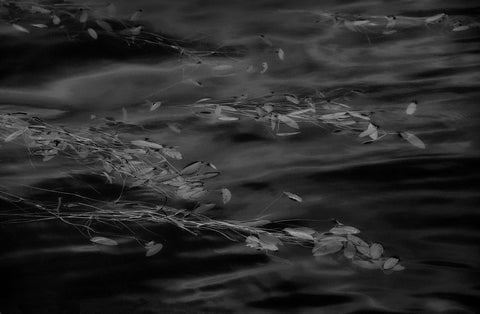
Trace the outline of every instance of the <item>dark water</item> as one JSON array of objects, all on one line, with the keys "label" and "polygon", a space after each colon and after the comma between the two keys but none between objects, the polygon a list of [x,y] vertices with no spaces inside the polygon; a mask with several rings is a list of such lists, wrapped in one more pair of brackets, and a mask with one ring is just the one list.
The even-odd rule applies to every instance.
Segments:
[{"label": "dark water", "polygon": [[[146,125],[147,131],[135,134],[178,146],[187,160],[209,160],[223,172],[212,184],[216,187],[228,186],[233,194],[232,201],[214,214],[223,219],[247,220],[255,217],[282,191],[293,191],[305,199],[301,204],[280,200],[266,212],[271,220],[304,219],[300,224],[320,229],[329,229],[331,217],[360,228],[365,239],[382,243],[389,255],[400,256],[407,270],[390,274],[356,268],[347,261],[335,258],[313,259],[308,249],[290,247],[278,255],[291,263],[283,263],[210,233],[198,238],[172,228],[154,228],[165,248],[158,256],[146,259],[141,248],[129,242],[109,251],[94,247],[72,227],[57,223],[1,226],[1,280],[3,288],[0,306],[1,313],[257,313],[274,311],[292,313],[476,313],[479,290],[479,251],[478,172],[480,111],[479,106],[479,28],[455,33],[443,25],[425,25],[412,22],[389,36],[373,29],[367,33],[353,32],[323,19],[319,12],[337,12],[348,15],[426,17],[445,12],[451,18],[474,23],[480,10],[473,1],[321,1],[116,1],[119,14],[127,15],[141,7],[152,28],[177,37],[203,40],[213,47],[237,47],[238,55],[206,57],[202,65],[163,51],[128,48],[88,42],[63,45],[46,36],[26,41],[7,33],[0,44],[2,56],[0,76],[2,111],[30,110],[52,121],[74,127],[90,123],[90,114],[121,117],[124,106],[133,122]],[[393,136],[367,146],[353,134],[334,133],[314,126],[302,125],[302,134],[289,138],[273,138],[261,124],[246,120],[232,123],[213,122],[196,118],[183,106],[204,97],[260,96],[272,92],[305,95],[339,88],[360,89],[366,93],[352,96],[348,104],[357,109],[376,111],[375,118],[388,128],[408,130],[420,136],[428,147],[422,151]],[[5,145],[0,153],[0,185],[25,192],[21,185],[41,185],[73,191],[90,191],[85,181],[108,197],[110,193],[100,181],[90,178],[68,177],[69,165],[52,162],[31,166],[25,150]],[[165,104],[153,114],[140,103],[152,92]],[[233,65],[235,76],[219,76],[213,68],[218,65]],[[248,74],[245,69],[251,64],[260,69],[262,61],[270,64],[267,73]],[[203,82],[202,88],[177,83],[180,79],[184,76]],[[415,98],[419,108],[413,116],[405,116],[405,106]],[[182,125],[183,133],[173,133],[165,124],[173,121]],[[285,50],[284,62],[274,53],[277,47]],[[271,48],[258,37],[262,33],[274,44]]]}]

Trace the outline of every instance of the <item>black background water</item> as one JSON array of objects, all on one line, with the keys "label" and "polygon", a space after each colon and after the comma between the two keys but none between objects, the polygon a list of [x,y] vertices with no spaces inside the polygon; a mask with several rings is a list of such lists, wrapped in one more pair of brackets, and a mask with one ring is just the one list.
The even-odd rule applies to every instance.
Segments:
[{"label": "black background water", "polygon": [[[54,45],[54,54],[25,53],[21,45],[2,43],[2,92],[22,91],[1,109],[31,110],[71,127],[89,124],[90,114],[122,116],[121,107],[127,107],[130,120],[147,125],[148,131],[137,135],[177,145],[187,160],[209,160],[223,172],[213,186],[228,186],[233,194],[232,202],[213,214],[226,219],[252,219],[282,191],[293,191],[305,199],[300,205],[283,199],[268,210],[271,219],[305,219],[301,224],[320,229],[331,227],[330,217],[360,228],[365,239],[382,243],[390,255],[400,256],[407,270],[393,274],[359,269],[339,258],[313,259],[308,249],[287,248],[279,255],[292,263],[280,263],[239,244],[209,234],[198,238],[171,228],[159,228],[155,238],[166,246],[160,255],[146,259],[141,248],[127,243],[114,250],[102,251],[69,227],[58,223],[39,223],[22,226],[1,226],[2,313],[187,313],[206,312],[371,313],[376,312],[475,313],[479,291],[478,170],[479,83],[478,28],[456,33],[440,25],[405,28],[392,35],[356,33],[320,20],[315,11],[340,12],[344,14],[426,16],[442,13],[468,20],[476,19],[479,9],[473,1],[374,1],[362,2],[340,1],[178,1],[116,1],[119,13],[127,15],[140,7],[153,28],[181,38],[199,38],[214,44],[244,48],[244,56],[211,58],[200,66],[154,52],[104,53],[84,42],[74,58]],[[335,134],[317,127],[302,126],[302,134],[289,139],[273,138],[263,126],[248,120],[232,123],[215,123],[195,118],[181,105],[204,97],[257,96],[270,92],[306,94],[338,88],[362,88],[366,95],[353,97],[348,104],[355,108],[376,111],[376,119],[389,129],[414,131],[428,146],[422,151],[394,137],[366,146],[353,134]],[[12,188],[25,184],[42,184],[74,191],[87,188],[81,179],[62,179],[69,172],[68,164],[44,163],[31,168],[25,150],[2,146],[0,174],[2,185]],[[182,65],[186,76],[203,81],[204,87],[177,85],[156,95],[165,105],[153,114],[140,105],[144,95],[166,88],[182,78]],[[220,77],[211,69],[218,64],[234,66],[235,76]],[[259,68],[263,61],[270,65],[265,74],[249,74],[244,69],[251,64]],[[405,107],[413,98],[420,103],[414,116],[405,116]],[[182,124],[182,134],[171,132],[165,124],[173,121]],[[46,49],[39,40],[28,44],[36,52]],[[271,49],[257,35],[264,34],[275,44]],[[274,51],[278,47],[285,51],[285,61],[280,61]],[[50,105],[74,112],[44,111]],[[102,192],[103,181],[87,180]],[[43,43],[49,47],[48,36]]]}]

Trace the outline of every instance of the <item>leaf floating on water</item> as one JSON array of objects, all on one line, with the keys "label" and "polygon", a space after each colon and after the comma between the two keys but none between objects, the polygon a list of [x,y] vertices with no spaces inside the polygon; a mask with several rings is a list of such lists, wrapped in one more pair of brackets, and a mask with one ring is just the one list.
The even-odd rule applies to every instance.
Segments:
[{"label": "leaf floating on water", "polygon": [[347,234],[347,239],[351,242],[356,246],[369,247],[369,244],[360,238],[356,236],[351,234]]},{"label": "leaf floating on water", "polygon": [[351,116],[354,117],[366,120],[370,120],[370,117],[367,116],[357,112],[348,111],[347,113]]},{"label": "leaf floating on water", "polygon": [[399,263],[399,259],[398,258],[390,257],[384,262],[382,267],[383,267],[384,270],[388,270],[393,268]]},{"label": "leaf floating on water", "polygon": [[143,11],[144,10],[140,9],[136,11],[130,16],[129,20],[132,21],[138,21]]},{"label": "leaf floating on water", "polygon": [[96,20],[96,24],[104,30],[108,32],[113,32],[113,30],[112,26],[108,23],[104,21],[100,20]]},{"label": "leaf floating on water", "polygon": [[359,260],[358,260],[353,260],[353,263],[356,265],[365,269],[371,269],[369,270],[379,269],[383,266],[382,265],[380,261]]},{"label": "leaf floating on water", "polygon": [[4,140],[6,142],[10,142],[17,138],[19,136],[26,132],[27,128],[23,128],[23,129],[18,130],[7,136]]},{"label": "leaf floating on water", "polygon": [[395,27],[397,20],[396,22],[396,17],[394,16],[387,16],[387,21],[386,28],[391,28]]},{"label": "leaf floating on water", "polygon": [[226,116],[220,116],[219,115],[218,120],[225,121],[236,121],[240,119],[238,117]]},{"label": "leaf floating on water", "polygon": [[150,108],[150,111],[153,111],[158,109],[162,104],[162,102],[160,101],[156,101],[158,102],[153,103]]},{"label": "leaf floating on water", "polygon": [[153,149],[162,149],[164,148],[162,145],[155,143],[142,140],[135,140],[131,141],[131,144],[135,145],[135,146],[152,148]]},{"label": "leaf floating on water", "polygon": [[31,13],[49,14],[51,13],[51,10],[49,10],[39,6],[32,6],[30,10]]},{"label": "leaf floating on water", "polygon": [[162,149],[162,153],[171,158],[175,159],[180,160],[183,158],[180,152],[178,151],[173,147],[163,147]]},{"label": "leaf floating on water", "polygon": [[82,12],[79,18],[79,20],[81,23],[85,23],[88,19],[88,12],[86,10],[82,10]]},{"label": "leaf floating on water", "polygon": [[350,226],[341,225],[341,226],[334,227],[330,229],[330,232],[334,234],[341,235],[357,234],[360,233],[360,229],[359,231],[357,228]]},{"label": "leaf floating on water", "polygon": [[198,214],[203,214],[203,213],[208,211],[212,209],[217,205],[213,204],[200,204],[200,206],[196,207],[193,211],[193,213]]},{"label": "leaf floating on water", "polygon": [[414,146],[423,149],[427,148],[426,147],[423,141],[420,139],[415,135],[409,132],[400,132],[399,135],[404,139],[410,143]]},{"label": "leaf floating on water", "polygon": [[285,55],[283,49],[279,48],[277,51],[277,54],[280,60],[283,61],[284,61],[284,57]]},{"label": "leaf floating on water", "polygon": [[457,25],[459,26],[455,26],[452,30],[453,32],[457,32],[464,31],[470,29],[470,26],[466,25]]},{"label": "leaf floating on water", "polygon": [[394,271],[401,271],[405,269],[405,267],[399,264],[395,265],[392,269]]},{"label": "leaf floating on water", "polygon": [[87,32],[91,38],[95,39],[95,41],[98,37],[98,35],[94,29],[90,28],[89,29],[88,27]]},{"label": "leaf floating on water", "polygon": [[366,130],[359,134],[359,137],[362,137],[369,136],[375,132],[379,132],[377,131],[377,127],[371,123],[370,122]]},{"label": "leaf floating on water", "polygon": [[348,241],[345,247],[344,252],[344,256],[348,259],[352,259],[355,257],[356,253],[356,249],[354,244],[350,241]]},{"label": "leaf floating on water", "polygon": [[283,137],[296,135],[302,133],[300,132],[285,132],[283,133],[276,133],[277,136]]},{"label": "leaf floating on water", "polygon": [[115,246],[119,244],[116,241],[109,238],[103,237],[97,236],[99,237],[93,237],[89,240],[92,242],[96,244],[99,244],[109,246]]},{"label": "leaf floating on water", "polygon": [[262,249],[270,251],[279,251],[278,246],[284,244],[277,237],[269,233],[265,232],[266,233],[262,233],[258,236]]},{"label": "leaf floating on water", "polygon": [[202,161],[195,161],[184,167],[180,172],[181,175],[193,175],[199,172],[203,167],[205,163]]},{"label": "leaf floating on water", "polygon": [[278,119],[282,122],[286,124],[290,127],[292,128],[299,129],[299,126],[296,121],[295,121],[291,118],[285,115],[279,114],[278,115]]},{"label": "leaf floating on water", "polygon": [[262,65],[262,71],[261,69],[260,74],[264,74],[268,69],[268,64],[267,62],[263,62]]},{"label": "leaf floating on water", "polygon": [[30,33],[30,31],[22,26],[21,26],[17,24],[11,24],[14,29],[21,32],[26,33]]},{"label": "leaf floating on water", "polygon": [[59,25],[61,22],[61,20],[58,16],[54,15],[52,17],[52,23],[55,25]]},{"label": "leaf floating on water", "polygon": [[135,36],[140,34],[143,27],[144,26],[138,26],[136,27],[131,28],[128,30],[130,33],[130,34]]},{"label": "leaf floating on water", "polygon": [[439,14],[429,17],[425,19],[425,23],[429,24],[432,23],[437,22],[441,20],[445,17],[447,17],[448,16],[444,13],[440,13],[442,14]]},{"label": "leaf floating on water", "polygon": [[304,200],[301,197],[296,194],[289,192],[285,191],[282,193],[292,200],[296,201],[297,202],[301,202]]},{"label": "leaf floating on water", "polygon": [[384,251],[384,250],[382,245],[377,243],[373,243],[370,247],[370,253],[369,253],[371,258],[375,259],[379,259],[382,255]]},{"label": "leaf floating on water", "polygon": [[45,24],[29,24],[32,26],[38,28],[47,28],[49,27]]},{"label": "leaf floating on water", "polygon": [[313,255],[316,256],[322,256],[332,254],[338,252],[343,249],[343,243],[341,240],[337,239],[329,239],[325,238],[318,242],[316,242],[314,247],[312,250]]},{"label": "leaf floating on water", "polygon": [[221,190],[222,198],[224,204],[228,203],[231,199],[232,196],[230,191],[226,188],[222,188]]},{"label": "leaf floating on water", "polygon": [[304,240],[309,240],[313,241],[314,240],[313,235],[316,231],[312,229],[303,227],[298,227],[300,228],[287,228],[283,229],[284,232],[296,238]]},{"label": "leaf floating on water", "polygon": [[292,103],[298,105],[300,102],[296,96],[294,95],[285,95],[286,100],[287,100]]},{"label": "leaf floating on water", "polygon": [[161,243],[156,243],[152,241],[145,245],[146,253],[146,257],[150,257],[158,253],[162,250],[163,246]]},{"label": "leaf floating on water", "polygon": [[414,114],[417,108],[417,101],[413,101],[407,106],[406,110],[406,114],[408,115],[410,115]]}]

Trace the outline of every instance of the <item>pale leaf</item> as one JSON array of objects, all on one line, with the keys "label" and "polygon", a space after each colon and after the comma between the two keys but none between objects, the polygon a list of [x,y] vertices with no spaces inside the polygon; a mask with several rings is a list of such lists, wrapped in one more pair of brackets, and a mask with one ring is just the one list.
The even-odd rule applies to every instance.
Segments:
[{"label": "pale leaf", "polygon": [[278,119],[282,122],[286,124],[290,127],[292,128],[299,129],[299,126],[296,121],[295,121],[291,118],[285,115],[278,114]]},{"label": "pale leaf", "polygon": [[298,195],[290,192],[284,191],[284,195],[285,195],[292,200],[296,201],[297,202],[301,202],[304,200]]},{"label": "pale leaf", "polygon": [[399,133],[401,137],[410,143],[414,146],[423,149],[427,148],[426,147],[423,141],[413,134],[408,132],[401,132]]},{"label": "pale leaf", "polygon": [[222,196],[222,200],[224,204],[228,203],[231,199],[232,196],[230,191],[226,188],[222,188],[221,191]]},{"label": "pale leaf", "polygon": [[92,242],[98,244],[110,246],[115,246],[119,244],[114,240],[104,237],[96,236],[98,237],[93,237],[89,240]]},{"label": "pale leaf", "polygon": [[163,246],[161,243],[147,243],[146,247],[145,245],[146,252],[146,256],[149,257],[150,257],[156,254],[162,250]]},{"label": "pale leaf", "polygon": [[150,108],[150,111],[153,111],[158,109],[162,104],[162,102],[160,101],[156,101],[158,102],[153,103]]},{"label": "pale leaf", "polygon": [[287,100],[292,103],[298,105],[300,102],[296,96],[292,95],[287,95],[285,96],[286,100]]},{"label": "pale leaf", "polygon": [[412,101],[407,107],[406,109],[406,113],[407,115],[411,115],[414,114],[417,108],[417,103],[416,101]]},{"label": "pale leaf", "polygon": [[393,268],[399,263],[399,259],[398,258],[390,257],[383,263],[383,269],[388,270]]},{"label": "pale leaf", "polygon": [[26,132],[27,128],[23,128],[23,129],[18,130],[7,136],[4,140],[6,142],[10,142],[17,138],[19,136]]},{"label": "pale leaf", "polygon": [[370,247],[370,254],[371,258],[375,259],[379,259],[382,255],[384,251],[383,247],[381,244],[377,243],[373,243]]},{"label": "pale leaf", "polygon": [[263,62],[262,65],[262,71],[261,69],[260,74],[264,74],[268,69],[268,64],[267,62]]},{"label": "pale leaf", "polygon": [[361,232],[356,228],[351,226],[347,226],[341,225],[342,226],[337,226],[330,229],[330,233],[341,235],[356,234]]},{"label": "pale leaf", "polygon": [[299,227],[301,228],[287,228],[283,229],[283,231],[292,236],[299,239],[305,240],[309,240],[313,241],[314,240],[313,235],[316,231],[312,229],[303,227]]},{"label": "pale leaf", "polygon": [[341,241],[335,240],[331,240],[329,241],[325,241],[317,242],[312,250],[313,255],[316,256],[322,256],[335,253],[343,249],[343,242]]},{"label": "pale leaf", "polygon": [[279,59],[283,61],[284,59],[285,54],[283,50],[284,49],[279,48],[277,52],[277,54],[279,58]]},{"label": "pale leaf", "polygon": [[371,123],[370,122],[366,130],[359,134],[359,138],[360,137],[370,136],[373,133],[377,131],[377,127]]},{"label": "pale leaf", "polygon": [[81,23],[85,23],[88,19],[88,12],[86,10],[82,10],[82,12],[79,18],[79,20]]},{"label": "pale leaf", "polygon": [[98,34],[97,33],[94,29],[90,28],[89,29],[88,27],[87,32],[91,38],[95,39],[95,41],[98,37]]},{"label": "pale leaf", "polygon": [[61,22],[61,20],[58,16],[54,15],[52,17],[52,23],[55,25],[59,25]]},{"label": "pale leaf", "polygon": [[17,24],[11,24],[14,29],[18,31],[26,33],[30,33],[30,31],[22,26],[21,26]]}]

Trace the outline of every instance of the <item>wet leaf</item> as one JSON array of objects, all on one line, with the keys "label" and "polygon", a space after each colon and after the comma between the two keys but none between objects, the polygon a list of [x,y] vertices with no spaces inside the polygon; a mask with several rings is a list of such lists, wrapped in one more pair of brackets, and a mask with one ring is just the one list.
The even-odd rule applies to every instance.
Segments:
[{"label": "wet leaf", "polygon": [[104,21],[100,20],[96,20],[96,24],[104,30],[108,32],[113,32],[113,30],[112,26],[108,23]]},{"label": "wet leaf", "polygon": [[295,121],[291,118],[285,115],[279,114],[278,115],[278,119],[282,122],[286,124],[290,127],[292,128],[299,129],[299,126],[296,121]]},{"label": "wet leaf", "polygon": [[116,241],[109,238],[97,236],[98,237],[93,237],[89,240],[92,242],[96,244],[99,244],[109,246],[115,246],[119,244]]},{"label": "wet leaf", "polygon": [[283,61],[284,59],[285,54],[284,53],[283,49],[279,48],[277,51],[277,56],[278,54],[279,59]]},{"label": "wet leaf", "polygon": [[232,196],[230,190],[226,188],[222,188],[221,191],[222,196],[222,200],[224,204],[228,203],[231,199]]},{"label": "wet leaf", "polygon": [[360,260],[353,260],[353,264],[365,269],[371,269],[369,270],[380,269],[381,267],[381,263],[378,261]]},{"label": "wet leaf", "polygon": [[267,62],[263,62],[262,65],[262,71],[261,69],[260,74],[264,74],[268,69],[268,64]]},{"label": "wet leaf", "polygon": [[87,32],[91,38],[95,39],[95,41],[98,37],[98,35],[94,29],[90,28],[89,29],[88,27]]},{"label": "wet leaf", "polygon": [[356,246],[357,251],[363,255],[369,258],[371,257],[370,252],[370,248],[368,245],[367,247],[363,246]]},{"label": "wet leaf", "polygon": [[173,159],[181,160],[183,158],[180,152],[178,151],[173,147],[166,147],[162,148],[162,153],[167,156]]},{"label": "wet leaf", "polygon": [[355,257],[356,253],[356,249],[354,244],[350,241],[349,240],[346,244],[344,251],[344,256],[348,259],[352,259]]},{"label": "wet leaf", "polygon": [[412,101],[407,107],[406,109],[406,113],[407,115],[411,115],[414,114],[417,108],[417,103],[416,101]]},{"label": "wet leaf", "polygon": [[405,267],[399,264],[395,265],[392,269],[394,271],[401,271],[405,269]]},{"label": "wet leaf", "polygon": [[27,131],[27,128],[23,128],[23,129],[18,130],[14,132],[7,136],[4,140],[6,142],[10,142],[17,138],[19,136],[23,134]]},{"label": "wet leaf", "polygon": [[429,24],[432,23],[437,22],[441,20],[448,15],[444,14],[446,13],[443,13],[439,14],[429,17],[425,19],[425,23]]},{"label": "wet leaf", "polygon": [[348,111],[347,113],[351,116],[354,117],[366,120],[370,120],[370,117],[369,117],[357,112]]},{"label": "wet leaf", "polygon": [[278,246],[283,245],[281,241],[275,236],[269,233],[265,232],[260,234],[258,236],[262,249],[270,251],[278,251]]},{"label": "wet leaf", "polygon": [[423,141],[420,139],[415,135],[409,132],[401,132],[399,133],[401,137],[410,143],[414,146],[423,149],[427,148],[426,147]]},{"label": "wet leaf", "polygon": [[48,14],[52,13],[51,12],[51,10],[43,8],[44,7],[36,6],[32,6],[30,10],[32,14],[33,13]]},{"label": "wet leaf", "polygon": [[240,119],[238,117],[226,116],[220,116],[216,119],[223,121],[236,121]]},{"label": "wet leaf", "polygon": [[150,257],[158,253],[162,250],[163,246],[161,243],[156,243],[152,241],[152,242],[147,243],[145,247],[146,251],[146,256],[149,257]]},{"label": "wet leaf", "polygon": [[150,108],[150,111],[153,111],[158,109],[162,104],[162,102],[160,101],[156,101],[158,102],[153,103]]},{"label": "wet leaf", "polygon": [[134,140],[130,143],[136,146],[142,147],[146,147],[156,149],[162,149],[164,148],[162,145],[155,143],[142,140]]},{"label": "wet leaf", "polygon": [[393,268],[399,263],[399,259],[398,258],[390,257],[384,262],[382,267],[383,267],[384,270],[388,270]]},{"label": "wet leaf", "polygon": [[202,161],[195,161],[184,167],[180,172],[180,174],[185,175],[192,175],[198,173],[205,163]]},{"label": "wet leaf", "polygon": [[14,29],[21,32],[26,33],[30,33],[30,31],[22,26],[21,26],[17,24],[11,24]]},{"label": "wet leaf", "polygon": [[282,193],[292,200],[296,201],[297,202],[302,202],[303,200],[299,195],[289,192],[285,191]]},{"label": "wet leaf", "polygon": [[371,258],[375,259],[379,259],[382,255],[384,251],[383,247],[381,244],[377,243],[373,243],[370,247],[370,251],[369,253]]},{"label": "wet leaf", "polygon": [[347,239],[352,242],[355,246],[361,246],[369,248],[369,244],[360,238],[356,236],[351,234],[347,234]]},{"label": "wet leaf", "polygon": [[61,20],[58,16],[54,15],[52,17],[52,23],[55,25],[59,25],[61,22]]},{"label": "wet leaf", "polygon": [[303,227],[298,227],[300,228],[287,228],[283,229],[284,232],[296,238],[304,240],[309,240],[313,241],[314,240],[313,235],[316,231],[312,229]]},{"label": "wet leaf", "polygon": [[193,213],[198,214],[203,214],[203,213],[208,211],[212,209],[217,205],[214,204],[201,204],[193,210]]},{"label": "wet leaf", "polygon": [[140,34],[143,27],[144,26],[139,26],[131,28],[128,31],[131,35],[135,36]]},{"label": "wet leaf", "polygon": [[281,137],[290,136],[296,135],[302,133],[300,132],[286,132],[282,133],[276,133],[276,135]]},{"label": "wet leaf", "polygon": [[323,241],[323,238],[321,242],[316,242],[314,247],[312,250],[313,255],[316,256],[322,256],[335,253],[338,252],[343,249],[343,242],[335,239]]},{"label": "wet leaf", "polygon": [[334,234],[343,235],[355,234],[360,233],[360,229],[359,231],[357,228],[350,226],[340,225],[342,226],[337,226],[330,229],[330,232]]},{"label": "wet leaf", "polygon": [[455,26],[452,30],[453,32],[457,32],[464,31],[470,29],[470,26],[466,25],[457,25],[459,26]]},{"label": "wet leaf", "polygon": [[86,10],[82,10],[82,12],[79,18],[79,20],[81,23],[85,23],[88,19],[88,12]]},{"label": "wet leaf", "polygon": [[300,102],[298,98],[294,95],[285,95],[286,100],[287,100],[292,103],[298,105]]},{"label": "wet leaf", "polygon": [[362,137],[369,136],[375,132],[377,132],[377,127],[371,123],[370,122],[366,130],[359,134],[359,137]]},{"label": "wet leaf", "polygon": [[45,24],[31,24],[31,26],[38,28],[47,28],[49,27]]}]

